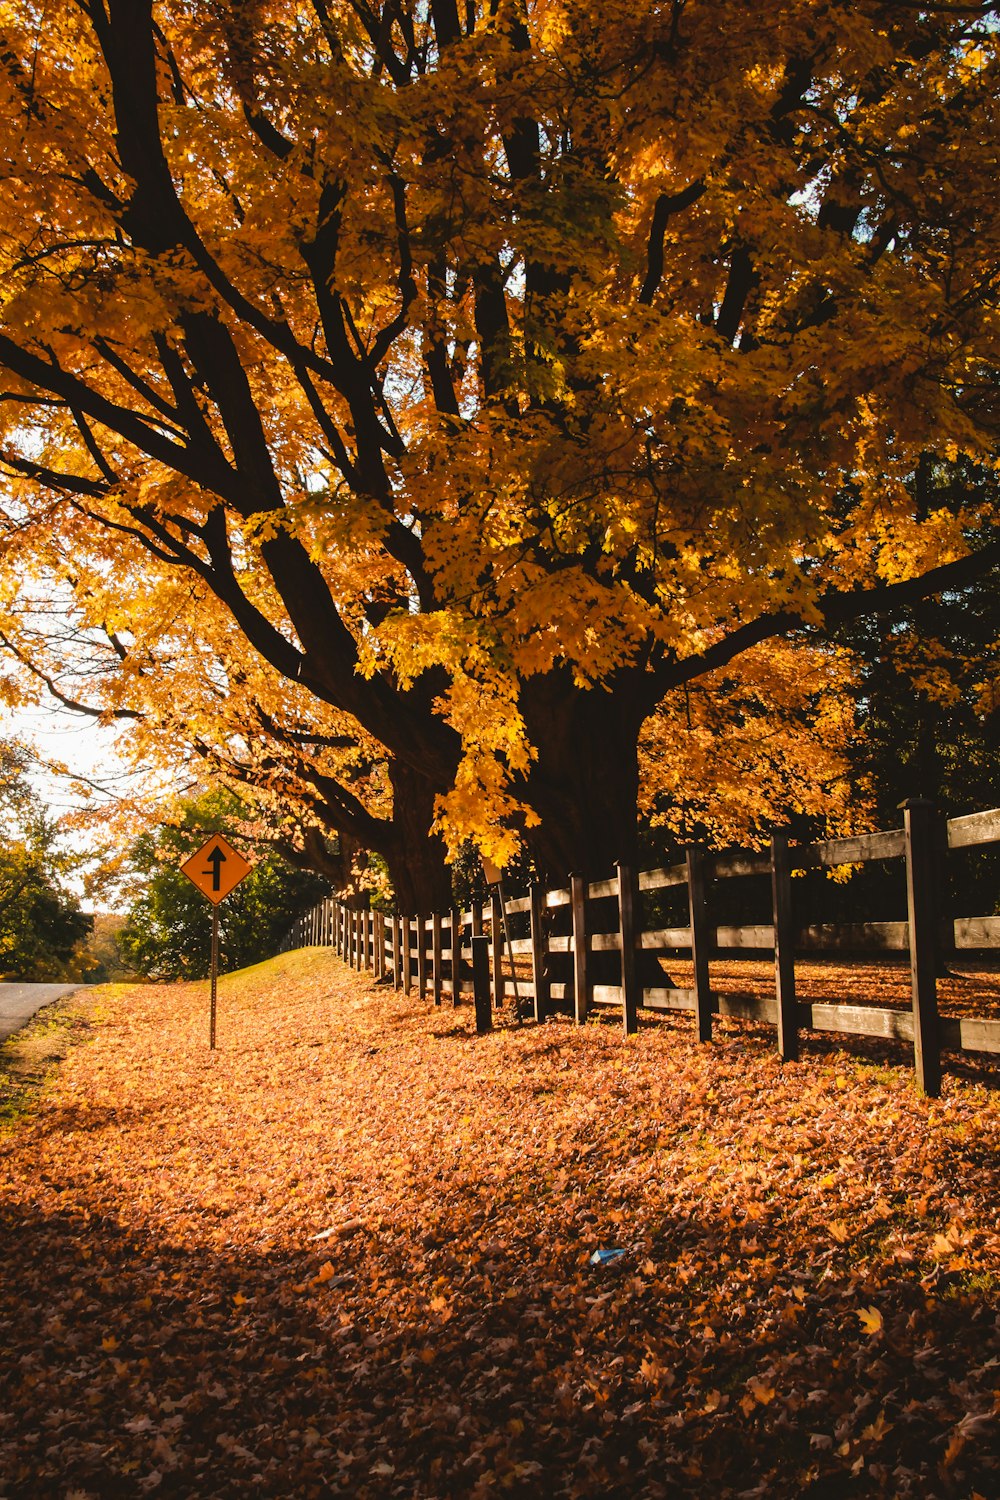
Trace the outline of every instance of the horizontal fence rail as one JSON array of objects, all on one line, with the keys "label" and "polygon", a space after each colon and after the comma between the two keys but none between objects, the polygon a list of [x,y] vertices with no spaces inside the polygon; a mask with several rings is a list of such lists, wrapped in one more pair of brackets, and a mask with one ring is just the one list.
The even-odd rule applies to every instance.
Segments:
[{"label": "horizontal fence rail", "polygon": [[[298,920],[283,947],[330,946],[351,967],[436,1004],[474,1000],[478,1030],[490,1030],[492,1009],[529,1001],[536,1021],[567,1006],[578,1023],[594,1011],[619,1010],[626,1033],[637,1030],[639,1011],[692,1013],[700,1040],[710,1040],[715,1016],[740,1017],[775,1024],[780,1056],[795,1059],[801,1029],[899,1040],[913,1046],[918,1086],[930,1096],[940,1092],[942,1050],[1000,1053],[1000,1020],[943,1017],[937,1011],[936,977],[956,951],[1000,950],[1000,916],[947,917],[944,870],[947,851],[1000,843],[1000,809],[944,820],[927,801],[915,800],[904,806],[904,828],[795,846],[775,836],[768,851],[716,854],[692,847],[682,863],[641,873],[619,865],[613,878],[589,883],[574,875],[568,886],[506,899],[495,886],[489,900],[468,909],[425,915],[389,914],[349,905],[331,896]],[[900,860],[906,876],[907,920],[800,926],[795,922],[792,877],[798,871],[874,862]],[[795,992],[795,957],[846,953],[909,953],[912,1008],[800,1003]],[[735,927],[711,921],[707,882],[744,877],[769,879],[773,922]],[[773,954],[775,998],[716,994],[709,980],[710,956]],[[640,917],[644,895],[684,886],[688,921],[682,926],[644,928]],[[694,967],[694,985],[678,988],[642,982],[643,955],[682,955]],[[596,975],[597,955],[617,955],[618,983],[603,983]],[[515,922],[527,927],[526,935],[511,936]]]}]

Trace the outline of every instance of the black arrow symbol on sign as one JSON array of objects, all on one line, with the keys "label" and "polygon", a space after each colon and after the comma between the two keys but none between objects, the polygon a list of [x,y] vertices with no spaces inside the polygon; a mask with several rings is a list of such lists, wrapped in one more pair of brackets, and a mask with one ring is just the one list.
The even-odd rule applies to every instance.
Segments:
[{"label": "black arrow symbol on sign", "polygon": [[204,872],[212,875],[212,890],[217,892],[221,890],[221,866],[226,860],[226,856],[217,846],[207,858],[209,864],[213,866],[212,870]]}]

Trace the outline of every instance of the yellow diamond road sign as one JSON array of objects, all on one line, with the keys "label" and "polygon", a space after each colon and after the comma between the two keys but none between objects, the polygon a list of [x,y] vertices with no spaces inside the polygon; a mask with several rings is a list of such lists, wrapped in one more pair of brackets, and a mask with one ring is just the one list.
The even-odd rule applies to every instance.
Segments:
[{"label": "yellow diamond road sign", "polygon": [[252,865],[228,843],[223,836],[215,834],[195,853],[179,867],[203,894],[216,905],[220,902],[251,872]]}]

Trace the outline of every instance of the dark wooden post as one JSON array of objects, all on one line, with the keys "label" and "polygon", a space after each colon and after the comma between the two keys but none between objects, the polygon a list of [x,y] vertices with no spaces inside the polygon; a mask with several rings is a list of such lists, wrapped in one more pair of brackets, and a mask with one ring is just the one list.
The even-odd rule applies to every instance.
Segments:
[{"label": "dark wooden post", "polygon": [[774,835],[771,845],[772,892],[778,1047],[781,1057],[786,1060],[797,1060],[799,1053],[798,1027],[794,967],[794,946],[795,936],[793,915],[790,859],[787,835]]},{"label": "dark wooden post", "polygon": [[471,907],[471,930],[472,936],[479,936],[483,935],[483,925],[482,906],[477,902],[472,902]]},{"label": "dark wooden post", "polygon": [[402,944],[403,990],[405,995],[409,996],[412,988],[412,945],[411,918],[405,915],[402,919]]},{"label": "dark wooden post", "polygon": [[440,1006],[442,995],[442,923],[440,914],[435,912],[432,917],[432,993],[435,1006]]},{"label": "dark wooden post", "polygon": [[537,1023],[543,1021],[549,1012],[549,989],[547,953],[545,894],[543,888],[536,882],[530,886],[530,925],[533,987],[534,993],[534,1017]]},{"label": "dark wooden post", "polygon": [[638,1031],[638,1008],[641,997],[637,971],[636,952],[636,914],[638,906],[639,893],[637,872],[630,866],[618,864],[617,869],[618,901],[618,924],[621,949],[621,969],[623,1000],[623,1025],[626,1034],[632,1034]]},{"label": "dark wooden post", "polygon": [[589,1008],[589,996],[587,972],[586,889],[586,882],[582,876],[571,874],[571,910],[572,920],[574,991],[574,1016],[577,1024],[585,1024]]},{"label": "dark wooden post", "polygon": [[686,853],[690,925],[696,1009],[697,1040],[706,1042],[712,1040],[712,1000],[709,971],[709,936],[704,871],[704,851],[699,847],[690,847]]},{"label": "dark wooden post", "polygon": [[461,913],[456,909],[452,909],[450,918],[452,1005],[456,1006],[460,1003],[462,990],[462,920]]},{"label": "dark wooden post", "polygon": [[941,1070],[936,984],[938,952],[937,913],[934,895],[935,862],[938,852],[938,836],[936,812],[932,802],[914,797],[903,804],[907,884],[908,922],[911,975],[915,1068],[918,1088],[925,1096],[936,1097],[940,1094]]},{"label": "dark wooden post", "polygon": [[489,966],[489,938],[480,934],[473,936],[471,941],[473,992],[477,1033],[481,1035],[490,1032],[492,1028],[492,1019]]},{"label": "dark wooden post", "polygon": [[417,989],[419,999],[423,1000],[426,996],[427,981],[426,966],[426,920],[422,913],[418,913],[416,918],[417,948],[416,966],[417,970]]},{"label": "dark wooden post", "polygon": [[502,1008],[505,995],[505,979],[503,969],[503,958],[504,938],[502,900],[499,888],[494,887],[491,892],[491,947],[493,991],[493,1002],[496,1009]]},{"label": "dark wooden post", "polygon": [[401,918],[397,912],[392,918],[392,963],[393,989],[399,991],[401,984]]},{"label": "dark wooden post", "polygon": [[371,972],[374,967],[374,930],[373,915],[369,907],[364,910],[364,955],[366,971]]},{"label": "dark wooden post", "polygon": [[373,963],[374,975],[376,982],[381,981],[384,977],[384,962],[385,958],[384,943],[384,923],[383,914],[376,910],[373,914]]},{"label": "dark wooden post", "polygon": [[361,911],[355,908],[352,915],[354,965],[355,971],[360,972],[362,967],[361,954]]}]

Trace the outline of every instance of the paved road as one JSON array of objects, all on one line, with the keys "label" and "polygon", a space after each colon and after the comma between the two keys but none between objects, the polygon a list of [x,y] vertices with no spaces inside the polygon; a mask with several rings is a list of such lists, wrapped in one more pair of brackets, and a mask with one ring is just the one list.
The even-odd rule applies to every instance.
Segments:
[{"label": "paved road", "polygon": [[82,987],[79,983],[35,983],[0,983],[0,1041],[4,1040],[21,1027],[43,1006]]}]

